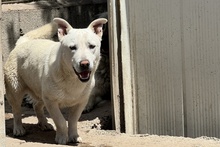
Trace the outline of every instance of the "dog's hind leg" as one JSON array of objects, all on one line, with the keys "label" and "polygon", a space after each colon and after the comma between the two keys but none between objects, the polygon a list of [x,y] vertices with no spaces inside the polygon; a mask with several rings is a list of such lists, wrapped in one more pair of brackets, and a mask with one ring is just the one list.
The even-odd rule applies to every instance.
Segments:
[{"label": "dog's hind leg", "polygon": [[33,107],[37,116],[38,120],[38,125],[40,128],[40,129],[45,131],[49,130],[53,130],[53,126],[49,123],[48,122],[48,121],[44,114],[44,105],[43,101],[38,101],[34,100]]},{"label": "dog's hind leg", "polygon": [[16,92],[12,93],[13,90],[7,90],[7,87],[6,89],[6,96],[8,101],[12,108],[12,112],[14,117],[14,121],[13,134],[15,136],[23,136],[26,132],[23,126],[22,125],[22,120],[21,113],[22,115],[21,109],[21,105],[23,98],[24,94],[23,92],[19,90],[21,92]]},{"label": "dog's hind leg", "polygon": [[4,77],[5,81],[6,97],[8,101],[12,108],[12,112],[14,117],[14,121],[13,132],[14,136],[22,136],[25,134],[25,130],[23,126],[22,125],[22,118],[21,114],[22,114],[21,104],[26,91],[25,87],[26,87],[24,82],[23,82],[21,77],[19,75],[17,67],[18,66],[17,59],[12,57],[12,58],[9,57],[4,66]]}]

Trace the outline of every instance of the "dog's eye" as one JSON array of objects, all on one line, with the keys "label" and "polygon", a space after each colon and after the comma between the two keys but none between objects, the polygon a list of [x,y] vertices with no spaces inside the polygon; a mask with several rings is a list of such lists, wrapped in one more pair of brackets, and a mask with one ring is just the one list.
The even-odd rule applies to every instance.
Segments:
[{"label": "dog's eye", "polygon": [[89,47],[90,49],[94,49],[95,47],[95,45],[90,44]]},{"label": "dog's eye", "polygon": [[75,45],[73,46],[68,47],[72,50],[76,50],[77,48]]}]

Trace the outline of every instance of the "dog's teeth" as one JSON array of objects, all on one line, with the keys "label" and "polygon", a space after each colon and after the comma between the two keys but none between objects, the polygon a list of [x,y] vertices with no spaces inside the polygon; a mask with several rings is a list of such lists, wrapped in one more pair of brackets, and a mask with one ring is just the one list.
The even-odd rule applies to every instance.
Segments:
[{"label": "dog's teeth", "polygon": [[81,72],[80,75],[81,78],[84,79],[88,79],[90,74],[90,72],[86,71],[85,72]]}]

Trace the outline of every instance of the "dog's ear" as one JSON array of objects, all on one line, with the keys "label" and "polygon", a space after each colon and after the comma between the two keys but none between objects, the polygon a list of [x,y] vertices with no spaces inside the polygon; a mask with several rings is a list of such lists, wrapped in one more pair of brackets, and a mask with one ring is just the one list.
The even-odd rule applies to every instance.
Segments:
[{"label": "dog's ear", "polygon": [[72,29],[72,26],[65,20],[61,18],[54,18],[53,21],[58,24],[58,37],[60,41],[64,35],[65,36],[69,31],[70,30]]},{"label": "dog's ear", "polygon": [[88,27],[88,28],[93,29],[91,30],[101,38],[103,34],[103,30],[102,27],[103,29],[103,24],[107,23],[107,19],[103,18],[98,18],[100,19],[97,19],[93,21],[92,21]]}]

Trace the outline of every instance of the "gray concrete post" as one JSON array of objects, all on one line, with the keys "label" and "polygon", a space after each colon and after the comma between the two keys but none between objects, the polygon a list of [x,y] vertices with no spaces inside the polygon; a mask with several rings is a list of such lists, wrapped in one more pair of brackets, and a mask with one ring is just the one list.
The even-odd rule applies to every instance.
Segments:
[{"label": "gray concrete post", "polygon": [[[2,53],[2,49],[1,42],[0,43],[0,145],[1,147],[5,147],[5,118],[4,103],[4,84],[3,69]],[[1,27],[2,25],[1,26],[2,21],[2,15],[1,6],[0,8],[0,25]],[[0,26],[0,33],[1,32],[1,28],[2,29]],[[1,39],[1,34],[0,35],[0,41]],[[0,4],[1,4],[1,0],[0,0]]]}]

